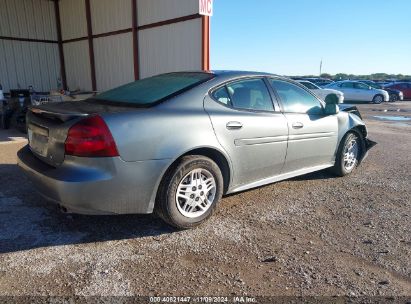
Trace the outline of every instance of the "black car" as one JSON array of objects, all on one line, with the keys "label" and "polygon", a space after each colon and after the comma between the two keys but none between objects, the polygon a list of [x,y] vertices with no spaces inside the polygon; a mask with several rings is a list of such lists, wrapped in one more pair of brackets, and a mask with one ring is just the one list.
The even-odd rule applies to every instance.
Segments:
[{"label": "black car", "polygon": [[0,101],[0,129],[6,129],[13,128],[17,129],[22,132],[26,133],[26,127],[25,118],[28,107],[31,105],[30,96],[29,90],[11,90],[10,97],[4,100]]},{"label": "black car", "polygon": [[367,80],[359,80],[359,81],[372,87],[376,89],[381,89],[387,91],[390,97],[390,102],[402,101],[404,98],[403,92],[398,90],[387,88],[373,81]]}]

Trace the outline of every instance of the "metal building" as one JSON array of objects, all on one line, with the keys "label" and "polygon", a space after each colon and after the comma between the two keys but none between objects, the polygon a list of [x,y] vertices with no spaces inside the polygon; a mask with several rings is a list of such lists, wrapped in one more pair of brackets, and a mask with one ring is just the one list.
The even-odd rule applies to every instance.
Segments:
[{"label": "metal building", "polygon": [[31,85],[38,91],[48,91],[56,88],[60,85],[71,90],[102,91],[138,79],[165,72],[187,70],[209,69],[209,16],[200,15],[201,3],[210,0],[40,0],[0,0],[0,82],[6,92],[15,88],[27,88]]}]

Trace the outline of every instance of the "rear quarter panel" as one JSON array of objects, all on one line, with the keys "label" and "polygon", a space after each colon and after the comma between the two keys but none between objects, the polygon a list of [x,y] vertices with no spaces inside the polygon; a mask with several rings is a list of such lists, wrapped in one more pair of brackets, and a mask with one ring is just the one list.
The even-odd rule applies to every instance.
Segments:
[{"label": "rear quarter panel", "polygon": [[146,111],[119,113],[103,116],[111,131],[122,159],[129,162],[138,161],[166,159],[173,160],[193,149],[207,147],[222,150],[215,136],[210,120],[203,107],[203,100],[205,95],[199,94],[197,89],[193,91],[179,96],[154,107]]}]

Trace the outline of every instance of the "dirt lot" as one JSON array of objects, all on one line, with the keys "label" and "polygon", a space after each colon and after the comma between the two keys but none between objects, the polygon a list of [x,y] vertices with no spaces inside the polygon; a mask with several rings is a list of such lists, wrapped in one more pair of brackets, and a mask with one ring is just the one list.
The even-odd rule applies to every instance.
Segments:
[{"label": "dirt lot", "polygon": [[411,296],[411,121],[384,121],[373,116],[411,116],[411,102],[402,102],[397,104],[359,105],[368,123],[370,138],[378,142],[363,165],[350,177],[336,178],[326,172],[319,172],[228,197],[222,201],[218,213],[208,223],[192,231],[174,231],[152,216],[89,217],[64,215],[38,195],[16,166],[16,151],[25,144],[20,138],[10,143],[3,130],[0,134],[0,295],[156,295],[174,296],[193,295],[312,296]]}]

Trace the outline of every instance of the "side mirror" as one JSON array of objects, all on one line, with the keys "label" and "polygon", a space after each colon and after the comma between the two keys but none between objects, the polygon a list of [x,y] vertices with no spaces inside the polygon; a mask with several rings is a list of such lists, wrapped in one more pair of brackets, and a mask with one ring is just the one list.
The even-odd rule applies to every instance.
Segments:
[{"label": "side mirror", "polygon": [[339,100],[337,95],[335,94],[329,94],[325,99],[326,106],[325,109],[325,114],[328,115],[334,115],[339,113],[339,109],[338,104]]}]

